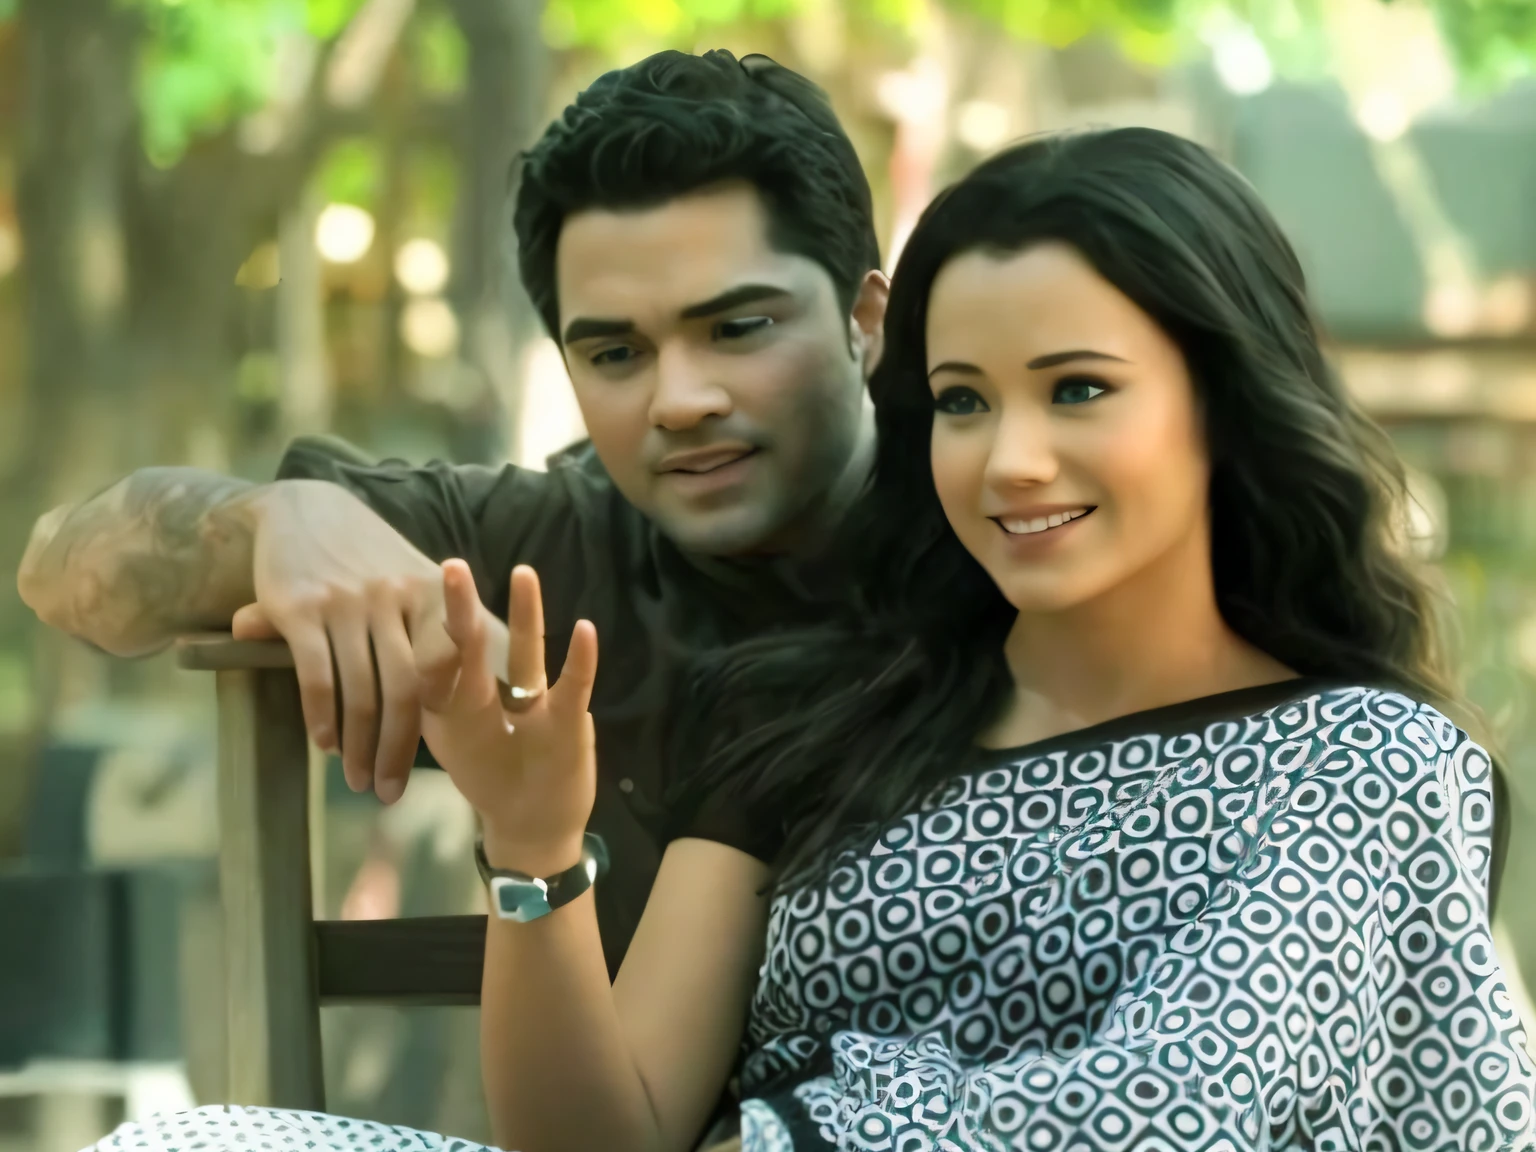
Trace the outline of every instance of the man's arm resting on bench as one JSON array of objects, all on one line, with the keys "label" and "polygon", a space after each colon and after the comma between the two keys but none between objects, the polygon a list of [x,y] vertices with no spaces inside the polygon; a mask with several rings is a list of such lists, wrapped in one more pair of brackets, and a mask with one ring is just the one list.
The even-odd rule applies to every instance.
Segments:
[{"label": "man's arm resting on bench", "polygon": [[[402,791],[419,740],[421,698],[451,688],[458,655],[440,626],[443,614],[440,568],[358,498],[341,487],[318,480],[284,480],[263,486],[187,467],[141,469],[84,503],[55,509],[37,521],[18,573],[18,592],[41,620],[116,656],[140,656],[163,649],[178,633],[241,627],[235,613],[255,603],[253,635],[280,636],[292,647],[310,736],[323,748],[341,748],[349,782],[358,789],[374,784],[387,801]],[[504,653],[505,625],[487,614],[494,648]],[[341,731],[362,734],[342,742]]]}]

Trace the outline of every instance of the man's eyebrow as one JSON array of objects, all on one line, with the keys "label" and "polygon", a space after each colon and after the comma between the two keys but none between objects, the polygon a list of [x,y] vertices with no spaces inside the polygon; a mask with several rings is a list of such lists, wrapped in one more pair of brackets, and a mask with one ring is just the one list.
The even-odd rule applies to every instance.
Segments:
[{"label": "man's eyebrow", "polygon": [[768,299],[786,297],[791,295],[788,289],[778,286],[763,284],[745,284],[726,291],[710,299],[685,307],[679,314],[680,319],[689,320],[703,318],[715,315],[741,305]]},{"label": "man's eyebrow", "polygon": [[1031,370],[1041,370],[1078,360],[1108,360],[1123,363],[1128,363],[1124,359],[1106,353],[1090,350],[1080,349],[1048,354],[1029,361],[1025,366]]},{"label": "man's eyebrow", "polygon": [[634,321],[626,320],[577,317],[570,322],[563,334],[563,343],[569,345],[582,340],[598,337],[624,335],[634,331]]}]

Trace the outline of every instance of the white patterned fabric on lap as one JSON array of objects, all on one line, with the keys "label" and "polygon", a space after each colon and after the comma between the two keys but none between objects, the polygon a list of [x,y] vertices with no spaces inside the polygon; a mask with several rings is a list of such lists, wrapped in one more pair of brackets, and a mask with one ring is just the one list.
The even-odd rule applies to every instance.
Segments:
[{"label": "white patterned fabric on lap", "polygon": [[496,1152],[483,1145],[460,1139],[375,1122],[307,1112],[235,1106],[207,1106],[192,1111],[151,1117],[143,1121],[126,1123],[85,1152]]}]

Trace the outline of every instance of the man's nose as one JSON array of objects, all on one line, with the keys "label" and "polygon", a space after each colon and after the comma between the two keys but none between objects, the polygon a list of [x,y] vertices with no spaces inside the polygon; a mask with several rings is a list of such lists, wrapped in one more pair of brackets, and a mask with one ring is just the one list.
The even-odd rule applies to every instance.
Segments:
[{"label": "man's nose", "polygon": [[709,417],[726,417],[732,412],[732,403],[728,392],[689,349],[681,347],[663,347],[658,354],[656,384],[651,403],[650,416],[652,425],[672,431],[683,431],[693,428]]}]

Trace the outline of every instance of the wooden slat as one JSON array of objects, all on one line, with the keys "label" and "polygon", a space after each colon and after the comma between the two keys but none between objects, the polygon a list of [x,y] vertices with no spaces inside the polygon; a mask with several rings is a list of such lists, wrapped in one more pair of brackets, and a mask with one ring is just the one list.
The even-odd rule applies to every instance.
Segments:
[{"label": "wooden slat", "polygon": [[180,667],[194,670],[217,671],[241,669],[284,669],[294,667],[292,654],[286,643],[279,641],[249,641],[235,640],[227,633],[209,633],[184,636],[178,639],[175,646]]},{"label": "wooden slat", "polygon": [[319,995],[322,1003],[479,1004],[487,921],[485,916],[452,916],[373,921],[321,921],[314,923]]},{"label": "wooden slat", "polygon": [[[234,640],[229,633],[207,633],[182,636],[175,643],[179,666],[191,670],[216,671],[239,669],[288,669],[294,667],[292,652],[284,641],[248,641]],[[511,697],[507,682],[506,634],[497,629],[491,634],[487,657],[504,706],[515,709],[519,704]],[[338,710],[342,707],[338,685]]]},{"label": "wooden slat", "polygon": [[220,876],[224,913],[229,1100],[244,1105],[323,1110],[324,1096],[315,972],[307,814],[309,785],[307,747],[296,680],[291,671],[258,668],[218,672]]}]

